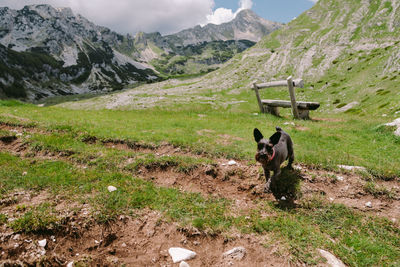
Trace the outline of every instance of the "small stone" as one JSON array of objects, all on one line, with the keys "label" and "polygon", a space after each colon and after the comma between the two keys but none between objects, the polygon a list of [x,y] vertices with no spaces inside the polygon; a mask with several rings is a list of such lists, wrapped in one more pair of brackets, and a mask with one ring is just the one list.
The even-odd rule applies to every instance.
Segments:
[{"label": "small stone", "polygon": [[366,168],[365,167],[357,166],[340,165],[339,165],[337,166],[340,168],[346,170],[353,171],[357,170],[358,171],[366,171]]},{"label": "small stone", "polygon": [[117,190],[117,188],[113,186],[108,186],[107,188],[109,192],[113,192]]},{"label": "small stone", "polygon": [[226,258],[234,260],[239,260],[243,259],[246,254],[246,249],[243,247],[236,247],[224,253],[223,254],[223,258]]},{"label": "small stone", "polygon": [[25,171],[21,174],[24,176],[26,176],[28,174],[27,171]]},{"label": "small stone", "polygon": [[21,236],[20,234],[16,234],[13,238],[13,240],[19,240]]},{"label": "small stone", "polygon": [[285,122],[284,125],[290,125],[295,126],[295,123],[293,122]]},{"label": "small stone", "polygon": [[232,160],[228,162],[229,167],[230,166],[237,165],[237,162],[233,160]]},{"label": "small stone", "polygon": [[55,236],[51,236],[50,239],[54,242],[56,242]]},{"label": "small stone", "polygon": [[184,261],[182,261],[179,265],[179,267],[190,267],[190,265]]},{"label": "small stone", "polygon": [[121,246],[125,248],[126,246],[127,248],[127,244],[126,243],[122,243],[122,245]]},{"label": "small stone", "polygon": [[320,249],[318,249],[318,250],[322,257],[323,257],[327,260],[327,264],[332,267],[345,267],[344,263],[339,259],[334,256],[334,255],[327,251]]},{"label": "small stone", "polygon": [[372,208],[372,203],[371,202],[367,202],[366,204],[365,202],[365,206],[369,208]]},{"label": "small stone", "polygon": [[282,201],[286,201],[286,197],[284,196],[282,196],[281,199]]},{"label": "small stone", "polygon": [[330,197],[329,199],[331,202],[334,201],[334,198]]},{"label": "small stone", "polygon": [[47,240],[45,239],[38,241],[39,246],[44,248],[46,246],[47,242]]},{"label": "small stone", "polygon": [[74,261],[72,261],[68,263],[66,267],[73,267],[74,265]]},{"label": "small stone", "polygon": [[343,181],[344,179],[344,177],[342,176],[337,176],[337,180],[339,181]]},{"label": "small stone", "polygon": [[197,254],[194,252],[190,250],[182,248],[177,247],[173,247],[169,249],[168,252],[172,258],[173,262],[176,263],[187,260],[193,259]]}]

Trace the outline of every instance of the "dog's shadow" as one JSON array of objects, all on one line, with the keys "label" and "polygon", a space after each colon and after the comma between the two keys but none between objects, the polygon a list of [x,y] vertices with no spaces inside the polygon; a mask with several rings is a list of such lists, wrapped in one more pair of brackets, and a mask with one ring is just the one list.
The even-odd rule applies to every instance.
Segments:
[{"label": "dog's shadow", "polygon": [[286,167],[282,169],[282,172],[279,178],[275,183],[271,183],[270,190],[271,188],[272,193],[277,201],[276,206],[284,210],[296,208],[295,200],[300,199],[301,197],[301,186],[300,182],[303,178],[301,174],[300,170],[293,169]]}]

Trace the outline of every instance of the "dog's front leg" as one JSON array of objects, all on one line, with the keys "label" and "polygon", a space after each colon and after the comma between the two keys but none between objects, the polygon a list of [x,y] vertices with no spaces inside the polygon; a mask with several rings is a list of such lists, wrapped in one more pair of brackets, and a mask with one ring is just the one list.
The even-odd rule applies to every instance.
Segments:
[{"label": "dog's front leg", "polygon": [[272,177],[271,178],[270,185],[270,189],[271,187],[274,188],[278,178],[279,177],[281,173],[281,169],[279,168],[275,170],[274,169],[274,173]]},{"label": "dog's front leg", "polygon": [[269,193],[271,192],[270,189],[270,181],[271,183],[270,175],[270,171],[265,168],[264,169],[264,173],[266,181],[265,185],[264,190],[265,193]]}]

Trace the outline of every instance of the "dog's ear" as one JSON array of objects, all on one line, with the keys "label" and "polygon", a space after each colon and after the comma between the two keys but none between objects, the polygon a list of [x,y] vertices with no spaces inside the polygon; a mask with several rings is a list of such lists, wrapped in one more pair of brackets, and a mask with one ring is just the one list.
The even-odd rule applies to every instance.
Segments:
[{"label": "dog's ear", "polygon": [[278,143],[281,137],[281,132],[277,132],[273,134],[269,139],[269,143],[275,145]]},{"label": "dog's ear", "polygon": [[256,128],[255,128],[253,133],[254,135],[255,141],[258,143],[262,138],[263,140],[263,136],[261,132]]}]

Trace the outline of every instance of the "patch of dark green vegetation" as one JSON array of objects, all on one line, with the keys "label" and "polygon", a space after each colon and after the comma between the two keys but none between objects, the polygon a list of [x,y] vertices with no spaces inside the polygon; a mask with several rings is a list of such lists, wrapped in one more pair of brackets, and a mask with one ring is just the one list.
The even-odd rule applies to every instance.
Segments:
[{"label": "patch of dark green vegetation", "polygon": [[174,51],[167,54],[163,53],[159,59],[155,59],[151,62],[156,68],[160,72],[169,78],[174,77],[183,77],[186,75],[201,75],[216,70],[219,64],[221,64],[227,61],[236,55],[253,46],[256,43],[246,40],[240,40],[236,41],[232,40],[226,41],[218,41],[206,42],[184,46],[175,47]]}]

